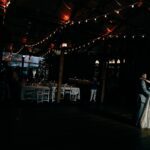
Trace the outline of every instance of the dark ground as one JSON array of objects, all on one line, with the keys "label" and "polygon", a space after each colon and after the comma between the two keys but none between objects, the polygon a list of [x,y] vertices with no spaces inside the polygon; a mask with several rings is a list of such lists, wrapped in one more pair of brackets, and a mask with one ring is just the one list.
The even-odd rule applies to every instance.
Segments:
[{"label": "dark ground", "polygon": [[149,150],[150,148],[150,130],[142,130],[136,127],[132,123],[132,115],[130,112],[117,109],[113,107],[104,107],[102,106],[98,108],[93,104],[86,106],[82,106],[78,104],[48,104],[47,103],[38,105],[34,104],[23,104],[20,110],[21,114],[19,119],[14,115],[14,111],[6,106],[1,108],[2,122],[1,121],[2,128],[1,136],[2,138],[1,143],[6,147],[10,146],[12,148],[18,148],[20,149],[33,147],[34,148],[41,148],[42,150],[49,149],[55,150],[56,149],[66,149],[70,150],[83,149],[109,149],[107,148],[116,149]]}]

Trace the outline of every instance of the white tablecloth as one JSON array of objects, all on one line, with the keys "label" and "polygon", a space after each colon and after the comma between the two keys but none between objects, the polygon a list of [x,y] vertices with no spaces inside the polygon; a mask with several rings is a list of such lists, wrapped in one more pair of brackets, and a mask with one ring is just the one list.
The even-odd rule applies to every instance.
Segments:
[{"label": "white tablecloth", "polygon": [[[38,98],[37,94],[38,96],[38,91],[42,90],[43,91],[48,90],[49,92],[49,100],[50,98],[52,102],[56,101],[56,98],[57,90],[56,86],[51,87],[51,91],[50,88],[47,86],[23,86],[22,89],[21,96],[21,100],[33,100],[38,101],[37,97]],[[78,87],[66,86],[62,86],[61,89],[61,95],[64,99],[65,94],[69,94],[70,98],[71,101],[75,101],[80,100],[80,88]]]},{"label": "white tablecloth", "polygon": [[[66,93],[70,95],[70,100],[74,101],[79,100],[80,100],[80,88],[78,87],[66,86],[62,86],[61,89],[61,95],[64,97]],[[56,86],[53,86],[51,92],[51,96],[52,102],[56,100],[56,96],[55,98],[57,90]]]}]

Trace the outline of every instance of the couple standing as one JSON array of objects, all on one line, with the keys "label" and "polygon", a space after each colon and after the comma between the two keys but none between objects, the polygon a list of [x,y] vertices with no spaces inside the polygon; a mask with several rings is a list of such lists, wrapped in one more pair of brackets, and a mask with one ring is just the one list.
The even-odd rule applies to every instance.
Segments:
[{"label": "couple standing", "polygon": [[140,126],[140,128],[150,128],[150,88],[148,88],[147,84],[150,83],[150,80],[147,79],[147,75],[146,73],[142,73],[141,77],[138,79],[140,79],[139,82],[140,80],[140,85],[138,97],[138,111],[136,123],[137,126]]}]

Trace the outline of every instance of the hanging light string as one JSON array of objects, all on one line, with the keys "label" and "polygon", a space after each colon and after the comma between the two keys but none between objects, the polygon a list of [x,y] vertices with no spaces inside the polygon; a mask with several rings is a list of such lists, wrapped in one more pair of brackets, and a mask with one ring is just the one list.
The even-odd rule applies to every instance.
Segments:
[{"label": "hanging light string", "polygon": [[138,2],[134,3],[119,9],[116,9],[112,11],[98,16],[92,18],[76,21],[69,21],[62,25],[58,27],[53,31],[51,33],[50,32],[48,36],[44,38],[40,41],[37,42],[33,44],[25,44],[25,47],[32,47],[42,44],[54,36],[56,33],[61,32],[69,26],[73,26],[75,24],[81,25],[79,24],[83,23],[87,23],[91,21],[94,21],[96,23],[98,19],[100,19],[102,17],[106,19],[108,16],[114,13],[118,14],[122,11],[128,8],[135,8],[135,6],[139,7],[138,5],[142,3],[143,5],[143,2]]},{"label": "hanging light string", "polygon": [[[136,35],[134,34],[130,35],[119,33],[121,34],[116,34],[112,35],[114,34],[108,34],[110,35],[106,34],[102,35],[103,36],[98,36],[98,37],[93,39],[90,41],[89,41],[86,43],[70,48],[67,49],[67,53],[76,51],[81,49],[82,48],[86,49],[92,45],[97,41],[101,40],[103,41],[109,39],[118,39],[120,38],[125,39],[130,38],[134,39],[139,38],[145,38],[146,36],[146,34],[140,34]],[[45,57],[52,52],[54,52],[54,53],[59,55],[59,54],[61,50],[61,49],[48,48],[50,49],[45,53],[41,55],[41,57]],[[13,54],[19,54],[24,48],[24,46],[22,46],[18,51]]]},{"label": "hanging light string", "polygon": [[[66,49],[65,51],[66,53],[70,53],[81,50],[82,48],[82,50],[84,49],[88,49],[88,47],[93,46],[91,45],[95,44],[95,42],[102,40],[102,41],[110,39],[120,39],[118,38],[125,39],[129,38],[133,39],[142,38],[143,40],[146,36],[146,34],[137,35],[133,34],[132,35],[120,34],[114,34],[116,35],[108,34],[110,35],[106,35],[98,36],[98,37],[91,40],[86,43],[70,48]],[[53,52],[57,55],[61,54],[60,53],[61,49],[51,49],[49,50],[40,57],[46,57],[49,53],[50,55],[51,50]]]},{"label": "hanging light string", "polygon": [[[114,13],[119,14],[120,14],[120,12],[128,8],[135,8],[135,6],[140,7],[142,6],[144,2],[142,1],[138,1],[138,2],[131,4],[122,8],[116,10],[116,9],[112,11],[99,16],[94,17],[89,19],[87,19],[76,21],[69,21],[62,25],[58,27],[46,37],[42,40],[33,44],[26,44],[19,49],[15,54],[19,54],[25,47],[29,48],[29,47],[31,48],[38,45],[42,44],[46,41],[53,37],[57,32],[62,32],[67,26],[71,26],[75,24],[81,25],[79,24],[84,23],[89,23],[87,22],[92,21],[97,22],[98,19],[102,17],[105,18],[106,18],[110,15]],[[121,37],[125,39],[125,38],[130,36],[119,34],[114,35],[110,34],[109,34],[110,35],[100,36],[88,42],[72,48],[68,48],[67,51],[68,52],[72,52],[76,50],[78,50],[82,48],[88,48],[86,47],[90,46],[96,42],[96,41],[101,40],[105,40],[111,38],[119,38]],[[61,50],[62,49],[50,49],[50,50],[43,54],[42,57],[44,57],[46,56],[52,51],[57,54],[59,54]],[[141,34],[143,35],[130,35],[131,38],[132,36],[132,40],[133,39],[137,37],[145,38],[145,34]],[[9,6],[10,2],[9,0],[5,8],[7,8]]]},{"label": "hanging light string", "polygon": [[133,39],[136,39],[137,37],[141,38],[145,38],[145,34],[139,35],[132,35],[128,36],[124,34],[125,35],[121,35],[117,34],[115,35],[109,34],[111,35],[104,36],[100,36],[86,43],[75,47],[67,50],[69,51],[67,52],[73,52],[73,51],[82,49],[82,48],[86,49],[91,46],[96,42],[100,40],[105,41],[103,40],[111,39],[115,39],[113,38],[117,39],[122,38],[122,39],[126,39],[128,37],[129,39],[129,37]]},{"label": "hanging light string", "polygon": [[112,11],[106,13],[95,17],[90,18],[77,21],[72,21],[67,25],[71,25],[78,24],[87,23],[91,21],[95,21],[95,23],[98,19],[102,18],[106,18],[110,15],[116,13],[116,14],[120,14],[120,12],[128,8],[133,8],[131,9],[135,8],[136,5],[138,7],[139,2],[137,2],[132,4],[131,4],[121,8],[112,10]]},{"label": "hanging light string", "polygon": [[58,27],[51,33],[46,37],[40,41],[37,42],[33,44],[25,44],[25,47],[32,47],[42,44],[51,38],[55,35],[56,35],[57,32],[60,32],[67,27],[67,23],[65,24],[64,24]]},{"label": "hanging light string", "polygon": [[116,0],[114,0],[118,6],[122,6],[122,4]]},{"label": "hanging light string", "polygon": [[45,57],[51,52],[48,51],[42,55],[41,56],[41,57]]},{"label": "hanging light string", "polygon": [[[105,41],[103,40],[112,39],[117,39],[121,38],[126,39],[127,37],[130,38],[134,39],[138,37],[143,38],[145,38],[145,34],[138,35],[132,34],[133,35],[128,35],[120,33],[116,34],[113,34],[119,26],[115,25],[117,26],[115,26],[111,28],[106,27],[106,32],[96,38],[95,38],[91,40],[86,43],[70,48],[66,49],[65,51],[66,53],[70,53],[76,51],[77,51],[83,48],[86,49],[91,46],[96,42],[100,40]],[[44,57],[47,56],[50,52],[54,52],[55,54],[59,55],[61,51],[61,49],[57,49],[49,48],[49,50],[40,57]]]},{"label": "hanging light string", "polygon": [[13,54],[19,54],[24,48],[24,46],[22,46],[18,51]]}]

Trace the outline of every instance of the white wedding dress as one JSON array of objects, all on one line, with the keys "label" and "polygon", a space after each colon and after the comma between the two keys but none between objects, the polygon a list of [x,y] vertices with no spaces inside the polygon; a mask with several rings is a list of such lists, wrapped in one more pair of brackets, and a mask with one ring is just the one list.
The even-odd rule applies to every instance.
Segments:
[{"label": "white wedding dress", "polygon": [[150,129],[150,97],[149,97],[145,108],[140,121],[140,127],[143,129]]}]

